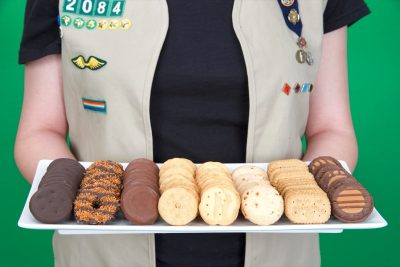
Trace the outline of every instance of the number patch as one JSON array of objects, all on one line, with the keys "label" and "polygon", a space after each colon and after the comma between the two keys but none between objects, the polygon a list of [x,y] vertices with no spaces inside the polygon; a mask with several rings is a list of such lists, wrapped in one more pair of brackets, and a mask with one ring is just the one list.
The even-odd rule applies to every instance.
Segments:
[{"label": "number patch", "polygon": [[125,0],[64,0],[63,8],[63,12],[76,14],[84,16],[107,17],[120,17],[124,14]]}]

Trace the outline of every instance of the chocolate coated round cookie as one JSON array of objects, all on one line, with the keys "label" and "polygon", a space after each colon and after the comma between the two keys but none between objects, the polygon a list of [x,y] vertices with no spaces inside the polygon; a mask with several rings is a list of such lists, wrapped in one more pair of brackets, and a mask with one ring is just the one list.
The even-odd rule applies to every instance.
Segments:
[{"label": "chocolate coated round cookie", "polygon": [[158,173],[159,173],[157,165],[152,161],[145,159],[136,159],[129,163],[124,173],[123,182],[124,188],[122,192],[121,203],[121,209],[125,217],[134,224],[143,225],[153,224],[158,219],[158,212],[157,208],[159,197],[159,185],[158,187],[159,178]]},{"label": "chocolate coated round cookie", "polygon": [[85,170],[81,164],[75,160],[62,158],[63,159],[56,159],[50,163],[45,174],[39,184],[37,192],[31,197],[29,205],[32,214],[36,219],[44,223],[59,223],[70,218],[72,212],[73,202]]},{"label": "chocolate coated round cookie", "polygon": [[121,208],[125,217],[130,221],[135,224],[140,225],[149,225],[154,224],[158,217],[158,208],[157,208],[159,197],[158,193],[150,188],[146,186],[137,185],[132,187],[128,190],[123,192],[121,199]]},{"label": "chocolate coated round cookie", "polygon": [[67,220],[71,217],[73,198],[66,189],[61,186],[57,186],[51,187],[44,188],[36,192],[32,197],[29,204],[29,208],[33,216],[39,221],[43,223],[54,224]]}]

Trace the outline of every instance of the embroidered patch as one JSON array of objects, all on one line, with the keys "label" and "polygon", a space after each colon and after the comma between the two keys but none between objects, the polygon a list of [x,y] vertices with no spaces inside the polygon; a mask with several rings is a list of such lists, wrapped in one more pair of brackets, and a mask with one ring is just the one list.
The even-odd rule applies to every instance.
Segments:
[{"label": "embroidered patch", "polygon": [[60,20],[60,22],[62,26],[67,27],[71,25],[72,21],[71,17],[67,15],[63,15]]},{"label": "embroidered patch", "polygon": [[86,28],[89,30],[92,30],[96,28],[97,27],[97,23],[96,20],[92,19],[91,19],[89,20],[88,20],[86,24]]},{"label": "embroidered patch", "polygon": [[79,18],[75,18],[73,23],[75,28],[78,29],[82,29],[84,26],[85,25],[85,21],[83,19],[78,17]]},{"label": "embroidered patch", "polygon": [[288,83],[284,83],[282,90],[282,92],[286,94],[287,95],[289,95],[292,89],[297,95],[299,93],[303,93],[312,92],[314,87],[312,83],[305,83],[303,84],[295,83],[292,88]]},{"label": "embroidered patch", "polygon": [[286,95],[289,95],[291,90],[291,88],[289,84],[287,83],[285,83],[282,90]]},{"label": "embroidered patch", "polygon": [[120,21],[118,20],[111,20],[108,25],[108,27],[110,30],[114,30],[120,27]]},{"label": "embroidered patch", "polygon": [[294,84],[293,88],[295,92],[295,93],[299,93],[301,89],[301,87],[299,83],[295,83],[295,86]]},{"label": "embroidered patch", "polygon": [[127,30],[131,28],[132,24],[131,20],[127,19],[123,19],[122,21],[121,19],[120,27],[121,25],[121,29],[126,30]]},{"label": "embroidered patch", "polygon": [[106,61],[101,59],[94,56],[90,56],[86,62],[84,58],[84,57],[80,55],[81,56],[76,57],[71,60],[76,67],[83,70],[83,69],[88,68],[93,71],[96,70],[98,70],[105,66],[107,63]]},{"label": "embroidered patch", "polygon": [[67,13],[76,14],[84,16],[109,17],[120,17],[123,15],[125,6],[126,0],[64,0],[63,8],[63,12]]},{"label": "embroidered patch", "polygon": [[82,98],[82,103],[85,110],[97,111],[98,112],[106,113],[107,109],[106,105],[106,101],[102,100],[95,100],[86,98]]},{"label": "embroidered patch", "polygon": [[309,84],[308,83],[304,83],[302,86],[301,92],[303,93],[308,92],[308,91]]}]

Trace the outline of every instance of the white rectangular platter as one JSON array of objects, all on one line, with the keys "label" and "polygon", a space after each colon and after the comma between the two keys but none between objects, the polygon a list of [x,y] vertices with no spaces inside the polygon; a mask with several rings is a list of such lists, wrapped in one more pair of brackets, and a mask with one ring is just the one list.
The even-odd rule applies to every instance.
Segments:
[{"label": "white rectangular platter", "polygon": [[[227,226],[210,226],[205,223],[199,218],[188,225],[182,226],[171,226],[165,223],[161,218],[153,225],[133,225],[120,215],[108,225],[93,225],[79,224],[71,220],[61,224],[44,224],[36,220],[32,215],[29,209],[29,202],[32,195],[37,191],[38,185],[46,170],[51,161],[49,160],[41,160],[38,165],[34,180],[18,223],[18,226],[22,228],[42,230],[57,230],[61,234],[126,234],[159,233],[211,233],[215,232],[222,233],[246,232],[257,233],[339,233],[346,229],[371,229],[384,227],[388,224],[375,208],[371,215],[363,223],[343,223],[332,217],[326,224],[314,224],[304,225],[291,223],[288,219],[283,216],[276,224],[268,226],[258,226],[240,217],[231,225]],[[229,169],[232,170],[244,164],[226,164]],[[266,169],[267,163],[254,163],[248,165],[254,165]],[[89,162],[80,162],[86,169],[91,163]],[[342,165],[348,170],[347,164],[342,161]],[[128,164],[121,164],[125,167]]]}]

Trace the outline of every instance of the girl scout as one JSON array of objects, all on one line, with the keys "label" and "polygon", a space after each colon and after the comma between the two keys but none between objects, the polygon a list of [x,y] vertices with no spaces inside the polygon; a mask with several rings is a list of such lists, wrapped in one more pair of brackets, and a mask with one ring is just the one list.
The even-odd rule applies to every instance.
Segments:
[{"label": "girl scout", "polygon": [[[154,144],[150,112],[150,97],[156,69],[169,26],[169,13],[167,0],[128,0],[124,1],[64,0],[59,3],[59,18],[63,57],[51,56],[29,64],[26,69],[26,88],[23,110],[16,145],[16,160],[22,172],[29,180],[39,159],[45,158],[74,157],[82,161],[93,161],[99,159],[111,159],[122,162],[127,162],[135,158],[153,158]],[[266,162],[277,159],[292,158],[303,158],[301,137],[306,133],[308,138],[308,149],[304,159],[310,159],[320,155],[327,154],[346,160],[354,167],[357,156],[357,149],[348,106],[346,71],[346,27],[324,36],[323,15],[328,0],[307,1],[285,0],[235,0],[232,13],[233,28],[243,53],[248,83],[249,106],[245,162]],[[62,236],[56,233],[54,237],[55,266],[156,266],[155,236],[151,234],[119,235],[90,235]],[[246,234],[244,266],[320,266],[318,234]],[[66,146],[64,139],[68,131],[70,148]],[[190,264],[196,266],[197,258]]]}]

